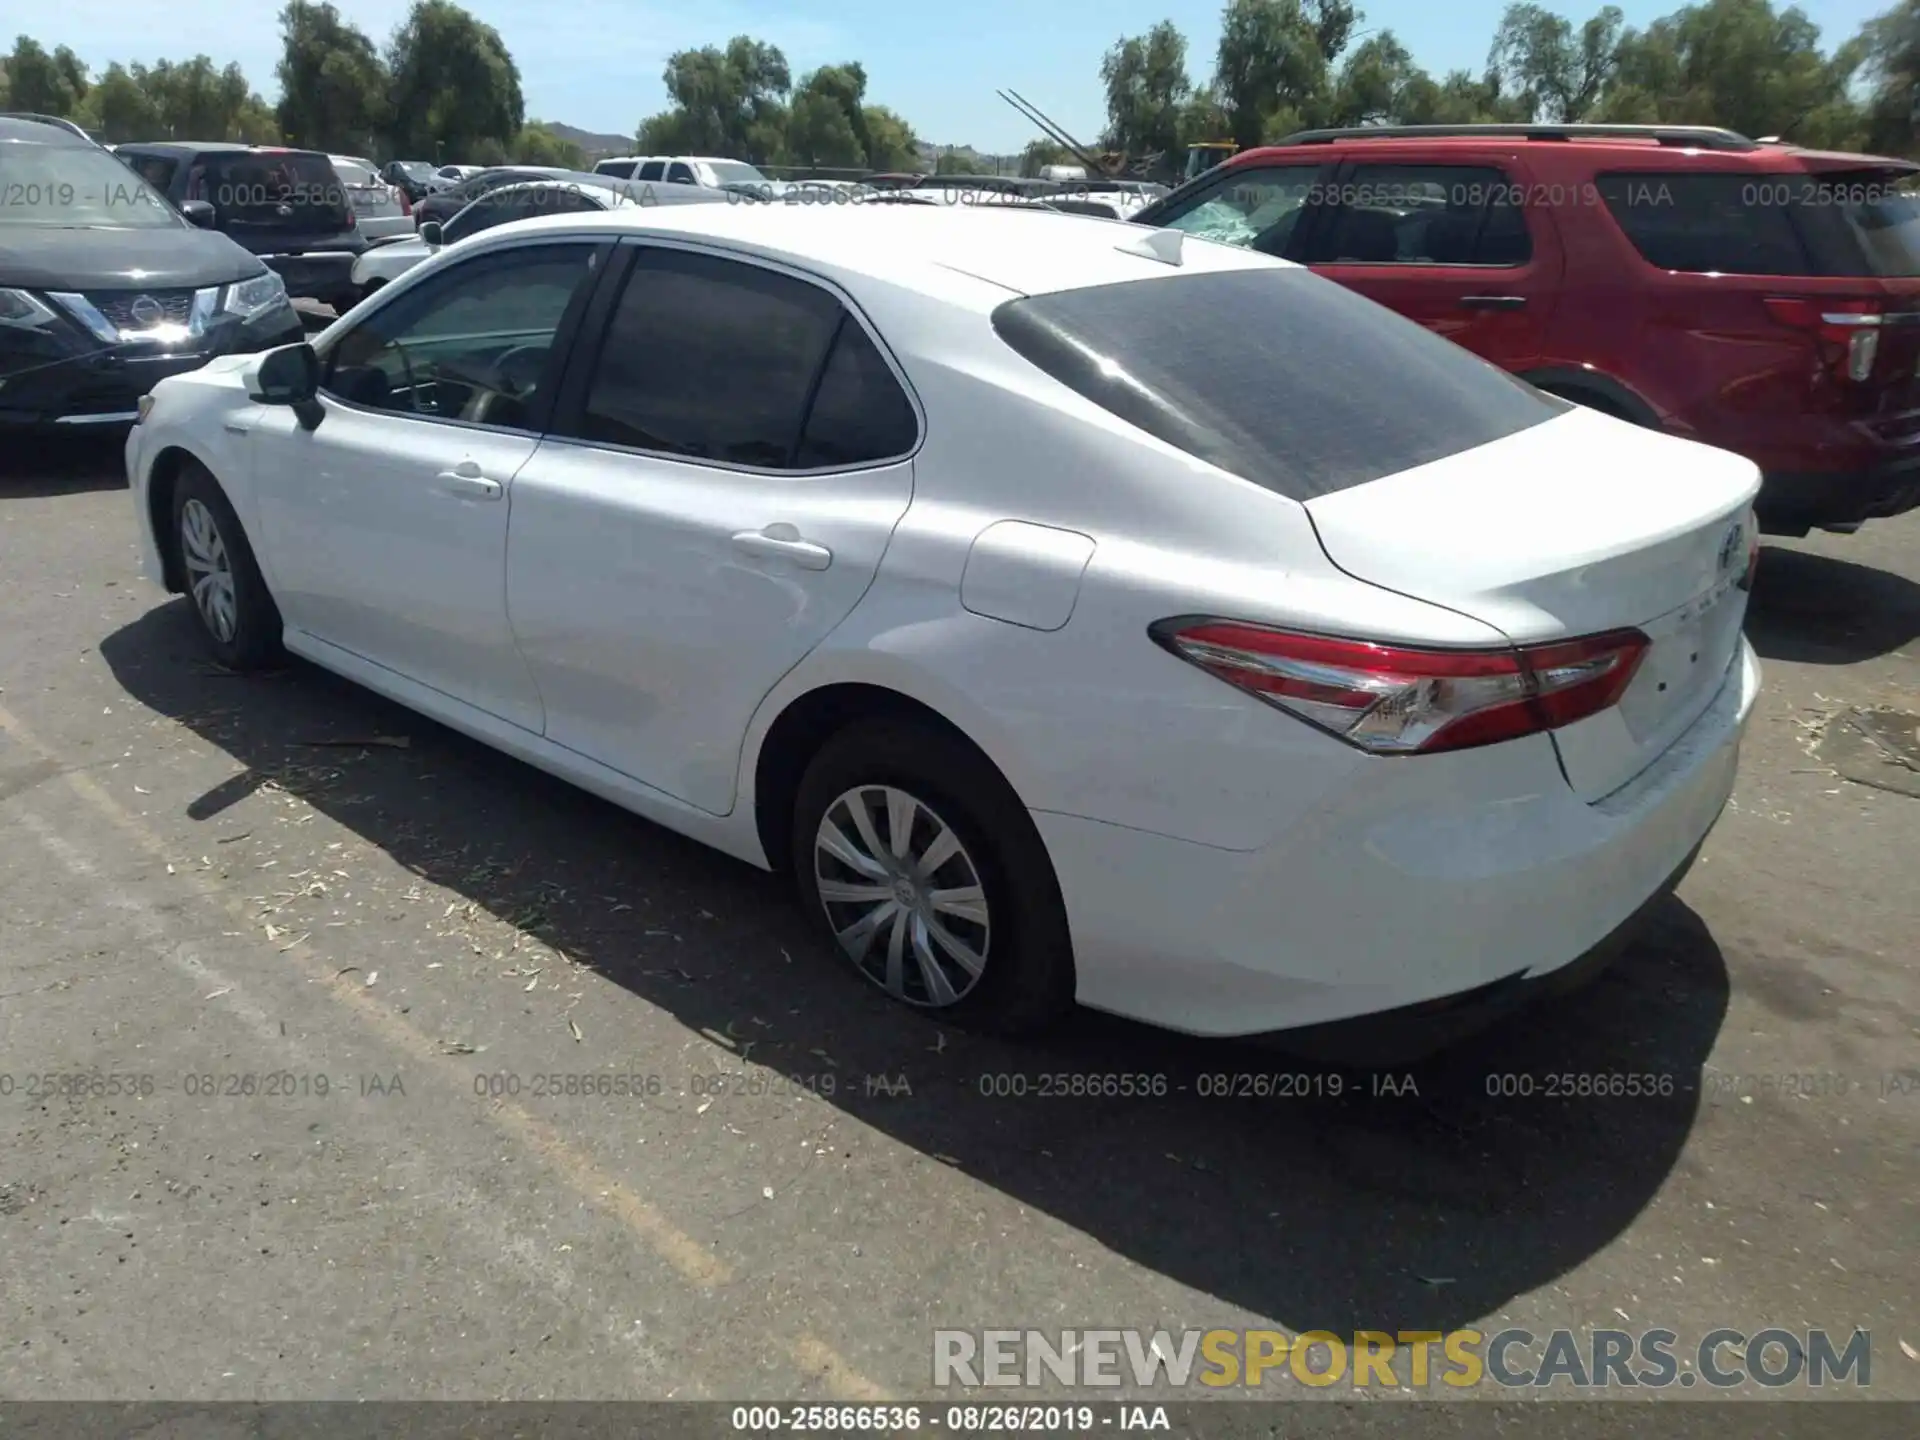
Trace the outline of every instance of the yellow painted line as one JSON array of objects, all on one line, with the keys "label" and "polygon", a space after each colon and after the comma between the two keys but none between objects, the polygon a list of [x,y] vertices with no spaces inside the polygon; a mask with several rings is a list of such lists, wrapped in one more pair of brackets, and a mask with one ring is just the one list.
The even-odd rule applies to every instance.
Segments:
[{"label": "yellow painted line", "polygon": [[[678,1228],[665,1214],[522,1106],[503,1100],[483,1104],[483,1113],[535,1155],[590,1204],[615,1219],[643,1245],[691,1285],[711,1290],[726,1286],[734,1277],[732,1268],[707,1245]],[[450,1082],[455,1091],[471,1094],[470,1078],[428,1036],[360,987],[337,975],[320,955],[302,951],[284,955],[365,1024],[425,1068]],[[116,825],[145,851],[165,863],[173,847],[121,804],[85,770],[71,768],[4,706],[0,706],[0,729],[57,770],[60,778],[83,800]],[[790,1343],[789,1354],[804,1371],[819,1376],[833,1397],[854,1402],[888,1399],[887,1392],[863,1376],[824,1341],[804,1332]],[[253,931],[257,920],[240,902],[194,872],[173,875]]]}]

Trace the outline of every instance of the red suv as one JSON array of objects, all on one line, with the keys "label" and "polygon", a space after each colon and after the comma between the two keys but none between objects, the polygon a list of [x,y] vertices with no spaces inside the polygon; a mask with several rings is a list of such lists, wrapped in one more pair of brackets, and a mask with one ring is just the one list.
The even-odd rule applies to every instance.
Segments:
[{"label": "red suv", "polygon": [[1738,452],[1763,468],[1760,519],[1768,533],[1802,535],[1814,526],[1843,531],[1920,505],[1920,194],[1909,188],[1920,166],[1904,160],[1801,149],[1706,127],[1480,125],[1312,131],[1238,155],[1141,211],[1134,220],[1293,259],[1433,329],[1545,390],[1639,423]]}]

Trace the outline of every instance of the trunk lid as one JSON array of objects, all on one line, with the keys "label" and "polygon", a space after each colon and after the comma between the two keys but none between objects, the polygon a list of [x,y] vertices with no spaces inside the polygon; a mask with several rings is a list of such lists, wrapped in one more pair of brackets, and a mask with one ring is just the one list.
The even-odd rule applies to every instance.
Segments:
[{"label": "trunk lid", "polygon": [[1395,475],[1305,502],[1329,559],[1355,578],[1466,614],[1497,628],[1517,645],[1637,627],[1653,642],[1619,705],[1552,734],[1570,785],[1589,802],[1614,792],[1654,761],[1712,702],[1736,654],[1746,608],[1745,577],[1752,531],[1748,513],[1760,485],[1757,467],[1736,455],[1649,431],[1582,408],[1548,422]]}]

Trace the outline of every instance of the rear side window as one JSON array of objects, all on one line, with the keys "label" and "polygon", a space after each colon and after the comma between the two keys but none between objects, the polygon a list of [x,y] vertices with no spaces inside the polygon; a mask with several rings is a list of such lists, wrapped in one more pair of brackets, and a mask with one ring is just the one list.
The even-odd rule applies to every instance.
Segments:
[{"label": "rear side window", "polygon": [[659,181],[663,179],[664,163],[658,160],[645,162],[641,165],[638,178],[645,181]]},{"label": "rear side window", "polygon": [[912,449],[918,434],[917,418],[899,382],[863,327],[849,315],[842,320],[808,414],[794,464],[799,469],[870,463],[902,456]]},{"label": "rear side window", "polygon": [[609,325],[588,392],[579,432],[583,439],[715,462],[781,469],[793,465],[808,401],[844,312],[833,295],[801,281],[741,262],[663,249],[640,252]]},{"label": "rear side window", "polygon": [[1785,195],[1797,177],[1728,173],[1611,173],[1596,177],[1596,187],[1613,218],[1648,263],[1665,270],[1763,275],[1811,275],[1815,270],[1784,203],[1774,203],[1776,185]]},{"label": "rear side window", "polygon": [[187,198],[210,201],[223,225],[293,230],[346,230],[353,222],[343,182],[326,156],[305,151],[209,153],[195,161],[189,175]]},{"label": "rear side window", "polygon": [[177,162],[169,158],[142,155],[127,157],[127,163],[151,185],[163,195],[168,192],[177,168]]},{"label": "rear side window", "polygon": [[634,172],[635,166],[633,161],[602,161],[595,166],[595,173],[623,179],[630,178]]},{"label": "rear side window", "polygon": [[1571,408],[1424,328],[1306,269],[1264,268],[1160,277],[1009,300],[994,310],[993,325],[1004,340],[1032,363],[1105,409],[1165,442],[1298,502],[1339,491],[1507,437]]}]

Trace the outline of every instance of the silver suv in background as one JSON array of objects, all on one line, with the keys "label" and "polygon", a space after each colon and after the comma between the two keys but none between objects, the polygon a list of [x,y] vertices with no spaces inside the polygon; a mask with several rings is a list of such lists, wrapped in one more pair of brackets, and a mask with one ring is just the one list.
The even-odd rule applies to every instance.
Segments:
[{"label": "silver suv in background", "polygon": [[330,159],[344,188],[358,228],[365,238],[373,240],[413,233],[415,226],[411,203],[404,191],[387,184],[371,160],[331,154]]}]

